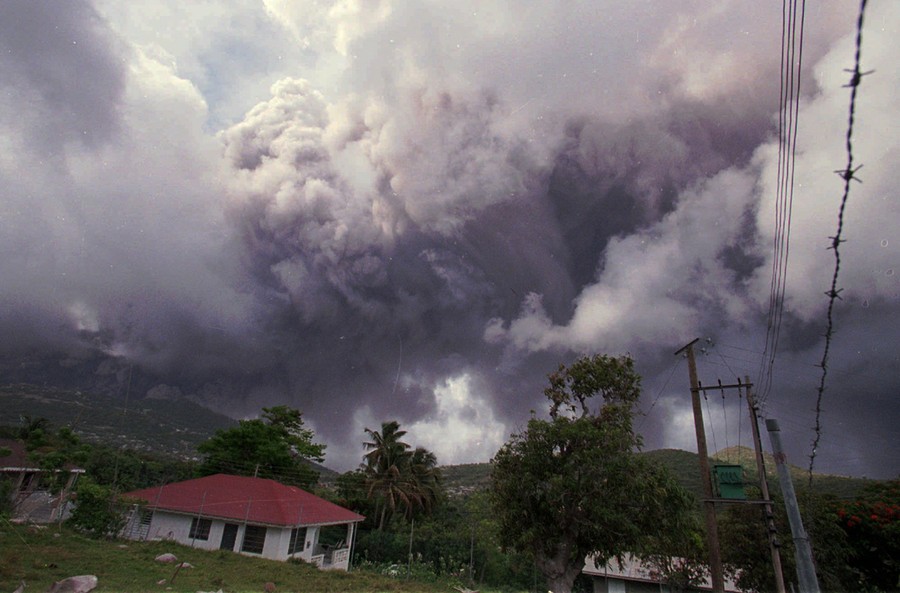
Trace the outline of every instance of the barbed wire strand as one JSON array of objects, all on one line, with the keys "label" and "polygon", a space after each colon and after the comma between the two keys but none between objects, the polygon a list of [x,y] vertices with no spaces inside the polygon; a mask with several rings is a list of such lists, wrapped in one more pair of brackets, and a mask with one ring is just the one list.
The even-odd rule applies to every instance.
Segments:
[{"label": "barbed wire strand", "polygon": [[837,288],[841,264],[840,245],[843,241],[844,218],[852,180],[860,181],[855,175],[859,168],[854,169],[854,160],[852,139],[855,120],[855,112],[858,88],[864,75],[872,73],[860,71],[864,16],[868,0],[861,0],[857,22],[856,32],[854,65],[852,70],[848,70],[851,74],[851,79],[847,86],[851,89],[848,113],[848,122],[846,138],[847,166],[842,170],[836,171],[844,181],[844,187],[838,213],[836,234],[831,238],[830,248],[834,253],[835,264],[830,289],[825,293],[828,297],[826,320],[825,342],[821,361],[819,366],[822,370],[816,398],[814,430],[815,434],[809,458],[808,481],[810,489],[812,488],[814,466],[822,432],[821,419],[822,403],[828,375],[828,362],[834,329],[834,308],[842,290]]}]

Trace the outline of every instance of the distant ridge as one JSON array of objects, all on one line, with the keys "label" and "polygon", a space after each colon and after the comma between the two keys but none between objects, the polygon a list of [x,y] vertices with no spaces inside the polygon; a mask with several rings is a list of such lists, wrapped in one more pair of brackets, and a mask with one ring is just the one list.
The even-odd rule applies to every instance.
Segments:
[{"label": "distant ridge", "polygon": [[196,446],[211,436],[218,430],[236,425],[237,421],[185,399],[133,399],[126,406],[123,399],[108,396],[27,384],[0,385],[0,425],[19,426],[23,415],[46,418],[54,427],[68,426],[86,441],[128,447],[134,450],[164,453],[184,458],[196,457]]},{"label": "distant ridge", "polygon": [[[668,468],[683,488],[694,494],[696,499],[701,500],[703,490],[699,472],[699,461],[696,453],[675,449],[660,449],[640,453],[644,456]],[[462,495],[490,487],[491,463],[475,463],[477,464],[449,465],[440,468],[444,477],[444,483],[450,494]],[[821,474],[814,474],[814,489],[818,492],[835,496],[839,498],[851,498],[857,496],[866,485],[878,481],[869,479]],[[711,459],[712,463],[730,463],[744,466],[744,481],[752,485],[757,483],[755,452],[747,447],[731,447],[717,452]],[[769,453],[764,452],[765,467],[771,490],[778,491],[778,487],[774,459]],[[798,490],[804,489],[807,482],[807,470],[794,466],[789,466],[793,479]]]},{"label": "distant ridge", "polygon": [[[0,386],[0,426],[19,426],[23,415],[46,418],[53,427],[70,427],[85,441],[174,456],[186,460],[198,458],[196,447],[220,430],[236,426],[238,421],[202,406],[183,397],[134,399],[129,402],[127,408],[123,399],[100,394],[20,383]],[[320,482],[334,481],[339,473],[311,461],[310,466],[320,474]]]},{"label": "distant ridge", "polygon": [[[54,427],[69,426],[86,441],[126,447],[139,451],[163,453],[185,459],[197,458],[196,447],[219,430],[235,426],[237,421],[184,398],[157,399],[153,398],[133,399],[126,408],[122,399],[105,395],[19,383],[0,386],[0,426],[19,426],[23,415],[47,418]],[[661,449],[641,453],[667,467],[683,486],[700,499],[702,490],[696,453],[673,449]],[[491,465],[486,462],[441,466],[444,482],[449,494],[461,495],[488,488],[490,484]],[[815,490],[842,498],[854,497],[868,484],[878,480],[819,474],[815,474]],[[714,454],[712,461],[736,463],[745,467],[745,481],[752,482],[756,479],[755,453],[748,447],[730,447]],[[320,482],[329,483],[335,480],[339,473],[312,462],[312,467],[320,473]],[[806,470],[791,465],[791,472],[798,489],[806,486]],[[766,469],[771,484],[776,484],[774,459],[765,452]]]}]

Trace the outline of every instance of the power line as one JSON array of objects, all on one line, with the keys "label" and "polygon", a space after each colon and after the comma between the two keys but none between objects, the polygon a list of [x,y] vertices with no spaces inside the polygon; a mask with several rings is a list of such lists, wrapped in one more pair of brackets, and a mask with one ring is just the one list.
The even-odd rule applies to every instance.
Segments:
[{"label": "power line", "polygon": [[717,346],[738,350],[758,355],[763,355],[764,353],[758,350],[750,349],[729,344],[725,343],[717,342]]},{"label": "power line", "polygon": [[678,358],[672,366],[670,374],[663,385],[658,391],[650,407],[644,415],[637,427],[638,431],[640,429],[653,409],[656,405],[660,397],[672,378],[682,359]]},{"label": "power line", "polygon": [[784,312],[784,298],[786,286],[790,240],[790,231],[794,184],[794,174],[796,155],[796,143],[799,126],[799,98],[801,77],[803,37],[805,16],[805,0],[800,3],[799,18],[797,0],[783,0],[782,16],[781,55],[781,73],[779,97],[779,118],[775,210],[775,227],[773,241],[772,273],[767,321],[766,341],[758,374],[760,378],[759,403],[764,403],[771,391],[773,370]]}]

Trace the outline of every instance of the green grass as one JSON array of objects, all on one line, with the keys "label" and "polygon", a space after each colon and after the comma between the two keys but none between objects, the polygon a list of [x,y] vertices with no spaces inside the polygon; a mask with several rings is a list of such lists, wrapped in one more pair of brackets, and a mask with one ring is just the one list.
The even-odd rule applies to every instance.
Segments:
[{"label": "green grass", "polygon": [[[266,582],[274,582],[277,592],[331,593],[346,592],[452,592],[450,583],[426,583],[396,579],[363,571],[347,573],[338,571],[320,571],[309,565],[247,557],[233,553],[204,551],[168,542],[99,541],[84,537],[66,528],[22,526],[0,523],[0,591],[13,591],[23,579],[29,591],[44,591],[54,582],[70,576],[92,574],[98,577],[98,592],[139,593],[143,592],[164,593],[172,592],[193,593],[199,591],[262,592]],[[156,562],[154,557],[169,551],[195,567],[182,569],[176,573],[175,565]]]}]

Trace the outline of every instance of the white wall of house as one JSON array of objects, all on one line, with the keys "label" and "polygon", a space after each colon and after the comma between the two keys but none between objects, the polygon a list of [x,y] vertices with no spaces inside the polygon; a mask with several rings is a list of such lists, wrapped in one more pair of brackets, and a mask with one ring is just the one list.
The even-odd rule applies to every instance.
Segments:
[{"label": "white wall of house", "polygon": [[171,540],[200,549],[209,550],[219,550],[221,543],[226,523],[237,524],[238,528],[233,551],[253,556],[261,556],[268,559],[281,560],[287,559],[287,552],[290,536],[290,530],[278,527],[266,526],[266,534],[262,554],[256,554],[240,551],[244,540],[246,525],[233,522],[228,522],[218,519],[211,519],[211,525],[207,539],[190,538],[190,528],[194,516],[184,515],[155,510],[147,534],[147,538],[153,540]]},{"label": "white wall of house", "polygon": [[[233,551],[247,555],[283,561],[294,556],[321,566],[324,561],[324,551],[318,543],[322,526],[301,527],[302,550],[293,554],[289,553],[292,527],[284,527],[266,526],[266,534],[261,555],[242,551],[246,528],[246,524],[210,518],[211,523],[207,539],[190,538],[190,527],[195,516],[179,514],[157,509],[153,513],[148,529],[144,532],[132,525],[126,526],[123,532],[126,536],[136,538],[145,537],[151,540],[170,540],[199,549],[210,550],[220,549],[226,524],[238,525]],[[348,569],[349,558],[347,554],[339,554],[328,568]],[[346,542],[350,542],[354,532],[352,524],[348,524]],[[135,522],[140,522],[140,513],[134,513],[131,520]]]}]

